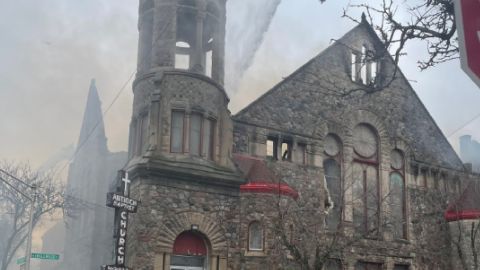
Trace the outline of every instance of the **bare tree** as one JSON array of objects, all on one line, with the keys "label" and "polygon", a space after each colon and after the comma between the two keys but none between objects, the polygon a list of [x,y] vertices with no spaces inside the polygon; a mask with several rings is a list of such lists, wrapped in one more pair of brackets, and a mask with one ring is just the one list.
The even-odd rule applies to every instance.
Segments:
[{"label": "bare tree", "polygon": [[[33,228],[38,225],[42,217],[49,214],[54,214],[55,210],[64,209],[65,205],[63,187],[59,187],[53,180],[50,174],[40,174],[35,171],[27,163],[15,163],[3,161],[0,164],[0,208],[4,215],[6,237],[1,256],[1,270],[6,270],[11,261],[26,243],[28,235],[28,227],[30,216],[30,212],[32,201],[25,196],[32,198],[36,195],[36,202],[33,206]],[[27,185],[35,185],[37,192],[33,192]]]},{"label": "bare tree", "polygon": [[[293,264],[304,270],[323,270],[325,266],[332,267],[326,269],[342,269],[341,265],[345,250],[355,244],[361,245],[362,239],[381,239],[384,231],[391,231],[395,223],[401,221],[392,219],[389,215],[384,215],[393,204],[394,193],[390,192],[379,197],[376,188],[368,189],[366,194],[360,195],[353,192],[359,180],[344,181],[336,200],[332,198],[333,194],[328,194],[324,196],[318,196],[317,202],[312,203],[307,200],[300,200],[293,203],[287,199],[279,197],[276,205],[278,216],[275,222],[275,233],[278,237],[278,249],[283,249],[287,256],[283,256],[283,261],[279,264],[285,266]],[[345,214],[346,209],[352,209],[359,204],[365,204],[367,217],[361,217],[361,221],[348,221],[342,218]],[[328,220],[329,215],[339,215],[333,222]],[[363,201],[367,196],[374,203],[370,205]]]},{"label": "bare tree", "polygon": [[459,51],[454,14],[454,4],[452,0],[430,0],[412,1],[379,0],[376,5],[370,1],[357,4],[349,4],[344,10],[343,16],[357,22],[359,21],[349,14],[349,10],[353,8],[361,9],[366,12],[369,22],[379,34],[382,40],[393,54],[394,59],[397,64],[401,56],[405,54],[405,46],[409,41],[417,40],[425,42],[428,55],[427,59],[422,60],[418,60],[418,66],[422,70],[450,60],[458,58]]}]

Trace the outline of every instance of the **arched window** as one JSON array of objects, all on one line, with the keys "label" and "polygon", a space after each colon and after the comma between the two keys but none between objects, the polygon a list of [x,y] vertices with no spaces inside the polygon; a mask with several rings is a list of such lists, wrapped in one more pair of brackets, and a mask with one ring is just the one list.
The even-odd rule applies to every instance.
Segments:
[{"label": "arched window", "polygon": [[328,189],[330,200],[328,207],[330,208],[326,217],[326,224],[328,229],[333,230],[337,229],[342,219],[343,200],[342,183],[342,174],[341,170],[342,154],[342,147],[340,142],[335,135],[329,134],[324,138],[324,153],[328,158],[324,161],[323,165],[326,184],[326,188]]},{"label": "arched window", "polygon": [[257,221],[253,221],[249,226],[248,231],[248,250],[253,251],[263,251],[264,249],[264,234],[263,227],[261,223]]},{"label": "arched window", "polygon": [[394,238],[399,239],[406,239],[407,232],[406,227],[406,209],[405,186],[404,169],[405,165],[404,156],[402,152],[396,149],[390,153],[391,167],[392,171],[390,175],[389,184],[389,191],[388,198],[389,204],[391,225],[393,233]]},{"label": "arched window", "polygon": [[192,62],[194,53],[194,48],[196,47],[197,25],[196,17],[197,13],[195,1],[191,0],[182,0],[178,2],[177,13],[176,43],[175,52],[175,68],[187,70],[191,68],[193,64]]},{"label": "arched window", "polygon": [[353,179],[353,221],[356,231],[366,236],[374,237],[378,236],[379,216],[380,211],[379,194],[379,175],[378,170],[379,166],[378,143],[378,137],[376,132],[370,125],[364,124],[358,124],[353,131],[353,136],[354,156],[352,169]]}]

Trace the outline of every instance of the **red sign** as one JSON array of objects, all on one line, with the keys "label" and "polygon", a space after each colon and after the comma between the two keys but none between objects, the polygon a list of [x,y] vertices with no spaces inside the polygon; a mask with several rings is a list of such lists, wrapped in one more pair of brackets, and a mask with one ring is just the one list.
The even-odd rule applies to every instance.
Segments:
[{"label": "red sign", "polygon": [[480,0],[455,0],[455,7],[456,23],[458,31],[459,44],[460,48],[460,55],[462,68],[480,88]]}]

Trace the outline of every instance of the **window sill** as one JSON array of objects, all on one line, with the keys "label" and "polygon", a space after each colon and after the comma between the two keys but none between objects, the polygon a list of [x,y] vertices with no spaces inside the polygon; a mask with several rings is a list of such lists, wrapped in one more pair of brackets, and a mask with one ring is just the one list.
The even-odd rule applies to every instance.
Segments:
[{"label": "window sill", "polygon": [[245,251],[245,252],[244,256],[249,257],[265,257],[267,256],[264,251],[260,251],[260,250],[258,251],[249,250]]}]

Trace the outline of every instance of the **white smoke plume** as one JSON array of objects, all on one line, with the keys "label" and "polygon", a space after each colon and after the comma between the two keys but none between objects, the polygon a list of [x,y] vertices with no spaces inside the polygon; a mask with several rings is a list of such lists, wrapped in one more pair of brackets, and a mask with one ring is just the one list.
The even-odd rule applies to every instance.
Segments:
[{"label": "white smoke plume", "polygon": [[225,85],[228,92],[232,94],[236,92],[239,83],[244,73],[251,65],[254,59],[255,54],[262,43],[264,37],[273,19],[281,0],[229,0],[227,3],[227,11],[226,56],[226,70]]}]

